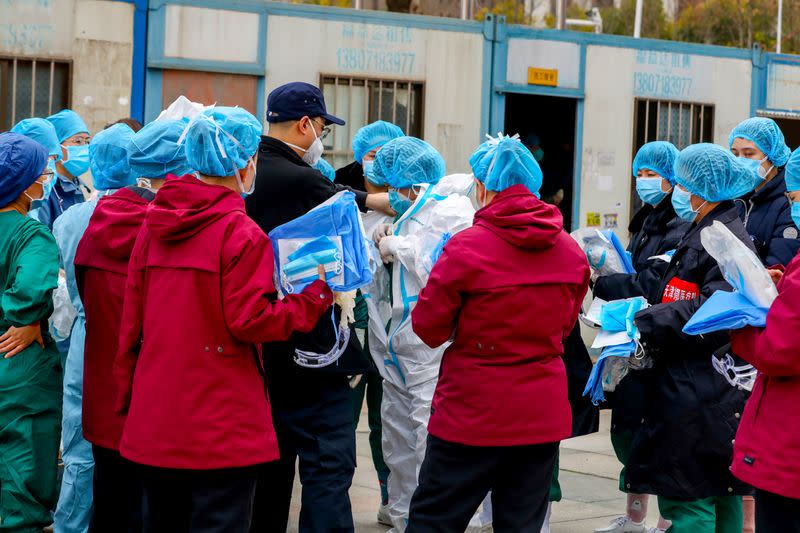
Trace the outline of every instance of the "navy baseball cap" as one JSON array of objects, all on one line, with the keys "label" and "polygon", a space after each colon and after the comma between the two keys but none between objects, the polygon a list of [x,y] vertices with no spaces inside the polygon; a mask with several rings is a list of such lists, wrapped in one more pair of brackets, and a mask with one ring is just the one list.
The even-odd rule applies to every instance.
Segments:
[{"label": "navy baseball cap", "polygon": [[293,82],[281,86],[275,89],[269,94],[267,104],[267,122],[276,123],[300,119],[305,116],[312,117],[321,117],[329,124],[345,125],[345,121],[335,116],[328,114],[325,103],[323,93],[316,86],[302,82]]}]

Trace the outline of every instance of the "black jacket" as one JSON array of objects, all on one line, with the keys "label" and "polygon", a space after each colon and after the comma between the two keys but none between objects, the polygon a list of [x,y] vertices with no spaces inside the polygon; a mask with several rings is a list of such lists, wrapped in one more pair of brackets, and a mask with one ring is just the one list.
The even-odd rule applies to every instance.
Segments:
[{"label": "black jacket", "polygon": [[[287,144],[264,135],[260,143],[255,191],[246,200],[247,214],[267,233],[276,227],[297,218],[346,188],[333,183],[307,164]],[[295,348],[322,353],[328,352],[335,343],[335,333],[329,313],[325,315],[309,334],[294,334],[287,343],[264,344],[266,374],[271,388],[281,386],[292,387],[293,377],[302,377],[310,374],[327,373],[352,375],[366,372],[371,369],[368,359],[364,353],[352,328],[348,348],[337,363],[322,369],[307,369],[297,366],[293,360]],[[354,191],[359,208],[365,209],[366,193]],[[336,319],[338,324],[339,311],[337,307]]]},{"label": "black jacket", "polygon": [[[667,261],[652,258],[676,249],[681,239],[691,225],[675,215],[670,194],[655,206],[645,205],[632,219],[629,230],[632,234],[628,249],[631,253],[636,274],[617,274],[601,277],[594,283],[594,296],[607,301],[644,295],[650,303],[657,303],[661,300],[659,292],[661,280],[669,265]],[[641,425],[641,421],[644,415],[644,400],[646,392],[646,386],[643,373],[633,372],[624,378],[613,393],[607,395],[609,404],[612,408],[611,431],[615,433],[623,431],[636,431]]]},{"label": "black jacket", "polygon": [[335,183],[348,187],[349,187],[355,191],[365,191],[363,168],[361,164],[357,162],[354,162],[346,166],[336,170]]},{"label": "black jacket", "polygon": [[652,369],[646,371],[647,391],[644,417],[633,446],[626,472],[626,482],[632,492],[655,494],[674,499],[693,499],[747,493],[748,488],[732,476],[729,470],[732,458],[733,441],[746,398],[745,393],[730,386],[726,380],[714,370],[711,361],[712,354],[728,342],[728,332],[722,332],[691,337],[682,333],[682,327],[715,290],[731,290],[715,260],[705,251],[700,240],[700,231],[718,220],[751,248],[752,244],[732,202],[722,202],[698,224],[693,224],[682,240],[660,284],[660,294],[677,285],[687,290],[689,284],[694,284],[699,295],[693,299],[657,304],[636,314],[635,323],[639,329],[645,353],[653,357],[655,363]]},{"label": "black jacket", "polygon": [[600,277],[596,282],[594,288],[594,295],[606,301],[637,296],[644,296],[651,302],[659,296],[658,291],[661,279],[669,264],[667,261],[652,258],[676,249],[678,244],[690,225],[675,214],[671,201],[671,195],[667,195],[656,207],[645,205],[634,217],[629,228],[632,234],[628,249],[631,253],[636,274],[618,274]]},{"label": "black jacket", "polygon": [[780,169],[777,175],[758,190],[736,201],[740,216],[744,222],[759,257],[765,266],[781,265],[786,266],[794,257],[800,249],[800,240],[798,240],[798,231],[791,217],[791,205],[784,195],[786,189],[784,169]]}]

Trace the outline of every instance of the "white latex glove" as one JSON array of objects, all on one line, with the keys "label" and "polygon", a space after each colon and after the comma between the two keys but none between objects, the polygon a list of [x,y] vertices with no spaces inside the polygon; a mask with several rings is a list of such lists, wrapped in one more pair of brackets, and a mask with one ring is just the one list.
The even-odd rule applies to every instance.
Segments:
[{"label": "white latex glove", "polygon": [[379,249],[382,261],[386,264],[388,264],[394,261],[399,239],[397,236],[389,235],[382,238],[379,244]]},{"label": "white latex glove", "polygon": [[383,238],[392,235],[392,223],[383,223],[378,226],[375,230],[373,234],[373,239],[375,243],[379,245]]}]

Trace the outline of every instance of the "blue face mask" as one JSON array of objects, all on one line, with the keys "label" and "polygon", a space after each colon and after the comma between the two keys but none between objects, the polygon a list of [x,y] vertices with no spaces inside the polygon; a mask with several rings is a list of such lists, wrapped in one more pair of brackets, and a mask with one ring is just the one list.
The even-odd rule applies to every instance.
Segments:
[{"label": "blue face mask", "polygon": [[317,265],[324,265],[326,272],[326,280],[333,278],[342,270],[342,264],[341,257],[335,243],[326,236],[322,236],[305,244],[293,253],[287,256],[288,262],[282,268],[286,281],[294,287],[295,291],[300,290],[318,278]]},{"label": "blue face mask", "polygon": [[752,172],[752,173],[756,175],[762,180],[766,179],[767,170],[761,165],[768,159],[757,160],[744,157],[740,156],[737,160]]},{"label": "blue face mask", "polygon": [[791,217],[796,227],[800,227],[800,202],[791,202]]},{"label": "blue face mask", "polygon": [[398,217],[403,215],[413,204],[413,203],[409,198],[404,195],[400,194],[397,190],[389,190],[389,203],[392,209],[396,212]]},{"label": "blue face mask", "polygon": [[371,161],[363,161],[362,165],[364,176],[369,178],[371,176],[374,166],[374,160],[369,160]]},{"label": "blue face mask", "polygon": [[639,196],[643,202],[654,206],[660,203],[668,193],[662,190],[662,178],[643,178],[637,177],[636,182],[636,189]]},{"label": "blue face mask", "polygon": [[682,219],[688,222],[693,222],[697,216],[697,211],[692,208],[691,203],[691,194],[677,186],[674,190],[671,201],[676,214]]},{"label": "blue face mask", "polygon": [[64,147],[67,151],[67,160],[61,162],[62,164],[67,171],[75,177],[78,177],[87,172],[90,164],[89,147],[88,145],[72,146]]}]

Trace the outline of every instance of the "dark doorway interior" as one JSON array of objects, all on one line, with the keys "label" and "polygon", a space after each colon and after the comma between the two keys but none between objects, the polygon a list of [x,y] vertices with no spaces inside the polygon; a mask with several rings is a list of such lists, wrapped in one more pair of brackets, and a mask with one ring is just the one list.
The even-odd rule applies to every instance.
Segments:
[{"label": "dark doorway interior", "polygon": [[532,95],[508,94],[506,100],[505,123],[505,133],[511,135],[518,133],[525,144],[534,149],[537,142],[544,154],[540,164],[544,177],[541,196],[547,202],[557,204],[563,216],[565,230],[571,231],[572,225],[575,148],[576,110],[577,104],[575,99],[548,96]]}]

